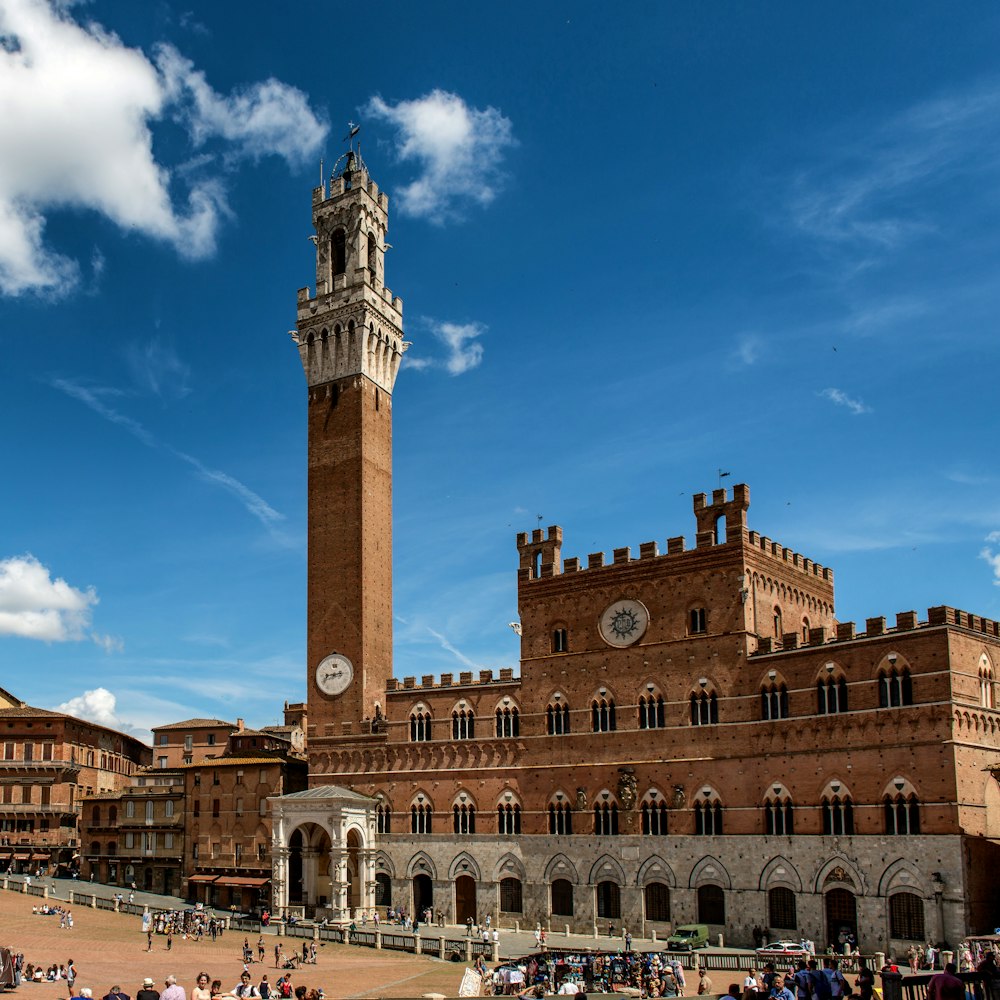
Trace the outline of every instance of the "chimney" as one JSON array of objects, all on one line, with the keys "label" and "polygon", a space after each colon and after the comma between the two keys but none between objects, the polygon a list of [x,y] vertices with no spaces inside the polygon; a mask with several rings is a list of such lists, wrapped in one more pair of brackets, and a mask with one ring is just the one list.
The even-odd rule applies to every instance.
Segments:
[{"label": "chimney", "polygon": [[241,733],[244,729],[244,718],[237,718],[237,731]]}]

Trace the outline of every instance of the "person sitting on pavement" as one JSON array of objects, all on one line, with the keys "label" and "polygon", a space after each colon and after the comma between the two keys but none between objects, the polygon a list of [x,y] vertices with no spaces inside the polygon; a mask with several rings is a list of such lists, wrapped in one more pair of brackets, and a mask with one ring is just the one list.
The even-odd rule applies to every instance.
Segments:
[{"label": "person sitting on pavement", "polygon": [[154,980],[150,977],[145,977],[142,984],[142,988],[136,993],[136,1000],[159,1000],[160,996],[159,992],[154,987]]},{"label": "person sitting on pavement", "polygon": [[119,985],[113,985],[103,999],[104,1000],[132,1000],[127,994],[122,993]]}]

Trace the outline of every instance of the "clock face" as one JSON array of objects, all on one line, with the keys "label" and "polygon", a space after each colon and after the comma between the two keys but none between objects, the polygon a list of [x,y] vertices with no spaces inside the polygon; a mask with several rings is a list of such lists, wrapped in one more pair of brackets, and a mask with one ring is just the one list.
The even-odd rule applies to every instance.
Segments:
[{"label": "clock face", "polygon": [[353,677],[353,666],[350,660],[342,654],[334,653],[324,658],[319,664],[316,670],[316,685],[321,693],[331,696],[335,696],[343,693],[349,685]]},{"label": "clock face", "polygon": [[599,627],[602,638],[610,645],[616,647],[626,647],[638,641],[644,634],[649,622],[649,614],[643,603],[630,599],[622,599],[611,604],[602,614],[599,623]]}]

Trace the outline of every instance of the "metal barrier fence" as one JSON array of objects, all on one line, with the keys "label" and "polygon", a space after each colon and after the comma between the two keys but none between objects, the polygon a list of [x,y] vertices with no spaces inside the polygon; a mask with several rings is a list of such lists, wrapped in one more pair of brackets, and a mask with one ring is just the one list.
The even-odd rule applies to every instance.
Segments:
[{"label": "metal barrier fence", "polygon": [[260,933],[262,926],[260,921],[251,918],[231,916],[229,919],[229,925],[230,929],[255,933]]},{"label": "metal barrier fence", "polygon": [[115,910],[116,908],[114,899],[105,897],[94,897],[96,900],[96,908],[104,910]]}]

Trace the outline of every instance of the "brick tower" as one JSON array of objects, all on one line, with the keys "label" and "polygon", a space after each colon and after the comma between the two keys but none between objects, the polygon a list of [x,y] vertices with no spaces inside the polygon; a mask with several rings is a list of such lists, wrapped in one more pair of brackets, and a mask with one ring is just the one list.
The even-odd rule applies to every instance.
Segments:
[{"label": "brick tower", "polygon": [[298,290],[296,339],[308,385],[308,579],[307,608],[308,714],[311,737],[339,736],[346,727],[383,712],[386,683],[392,672],[392,525],[391,496],[392,390],[406,344],[402,338],[402,301],[383,284],[388,199],[370,179],[361,158],[352,151],[342,159],[343,171],[332,176],[329,193],[324,185],[314,189],[312,206],[316,253],[316,291],[311,298],[308,288]]}]

